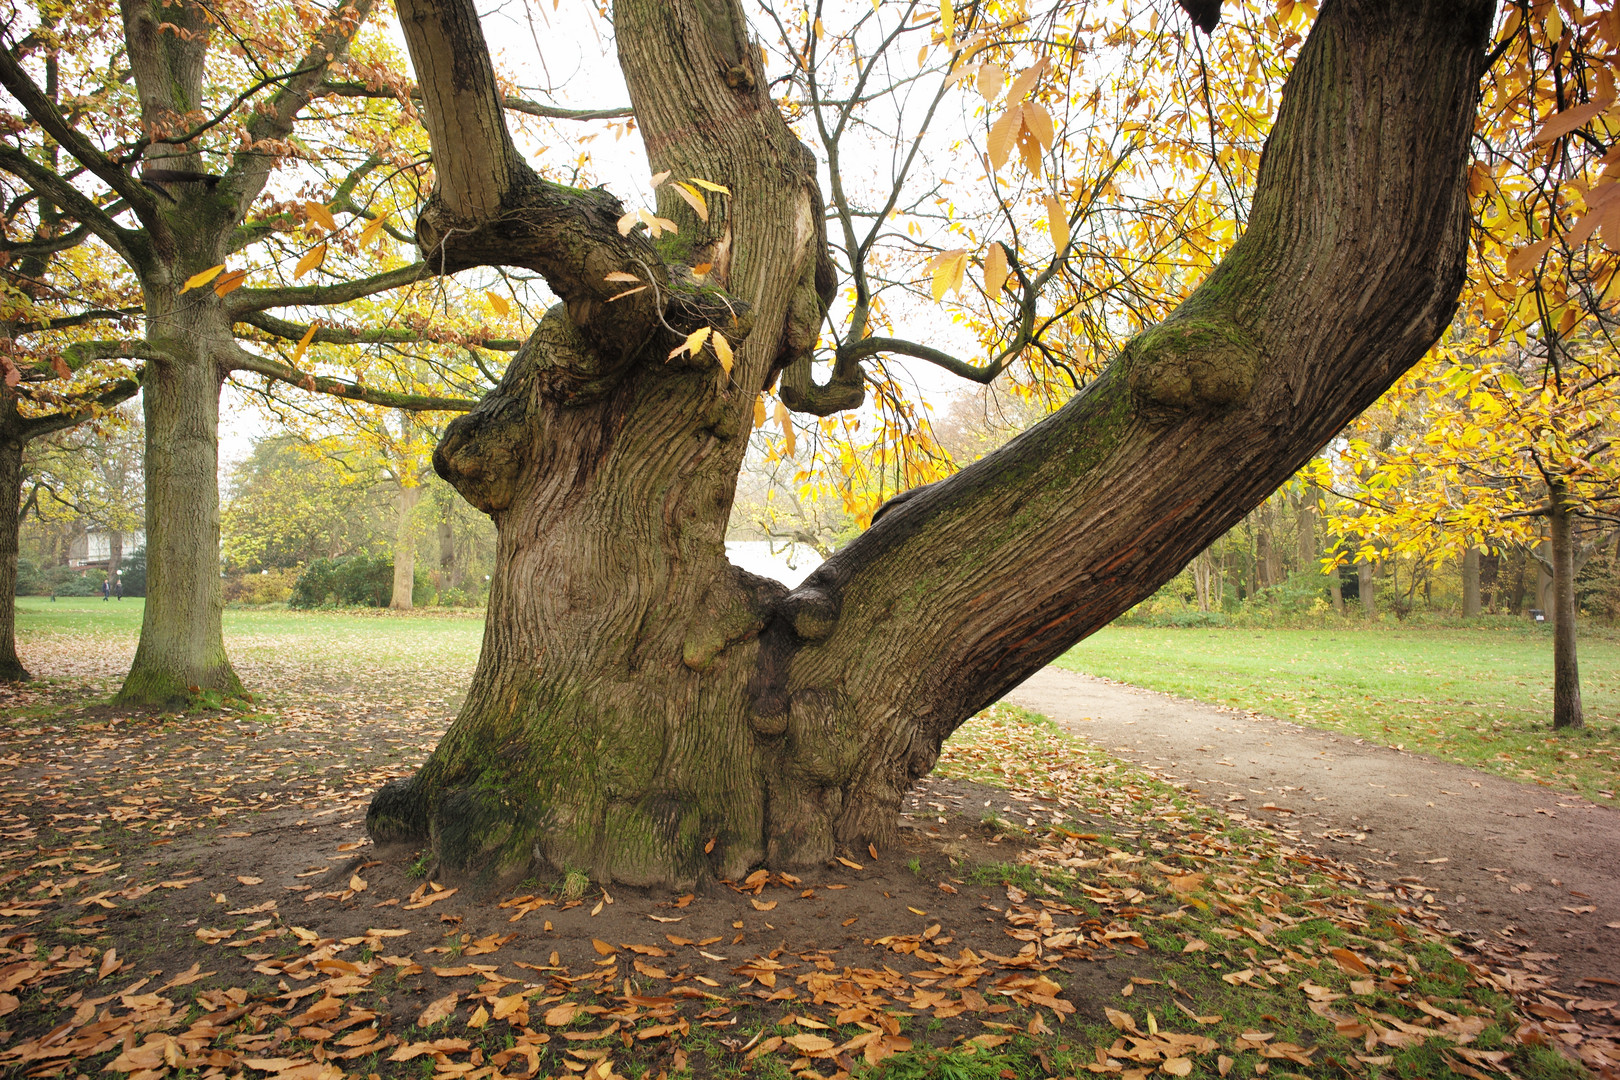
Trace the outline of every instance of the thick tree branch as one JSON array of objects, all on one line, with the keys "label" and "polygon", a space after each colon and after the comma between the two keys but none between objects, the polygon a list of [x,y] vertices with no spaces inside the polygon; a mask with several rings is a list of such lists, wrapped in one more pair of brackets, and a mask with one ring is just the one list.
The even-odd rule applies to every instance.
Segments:
[{"label": "thick tree branch", "polygon": [[147,342],[136,339],[117,340],[93,340],[77,342],[64,347],[59,355],[71,370],[76,370],[96,360],[120,359],[137,359],[145,361],[163,361],[169,359],[168,354],[151,346]]},{"label": "thick tree branch", "polygon": [[240,318],[250,313],[291,306],[326,306],[348,302],[415,283],[431,275],[432,269],[424,263],[418,262],[367,277],[330,285],[292,286],[237,290],[228,296],[227,307],[235,317]]},{"label": "thick tree branch", "polygon": [[64,118],[56,104],[37,85],[17,61],[11,48],[0,47],[0,83],[52,139],[143,216],[151,213],[154,207],[152,194],[120,166],[107,156]]},{"label": "thick tree branch", "polygon": [[93,398],[92,402],[66,412],[49,414],[36,417],[21,417],[21,439],[26,441],[76,426],[93,417],[97,407],[105,409],[114,407],[130,399],[141,389],[139,379],[129,379],[116,382]]},{"label": "thick tree branch", "polygon": [[362,384],[301,371],[289,365],[237,348],[227,362],[232,370],[253,372],[274,380],[312,392],[408,411],[430,411],[465,412],[473,408],[478,402],[468,399],[398,393],[369,387]]},{"label": "thick tree branch", "polygon": [[[372,10],[374,0],[350,0],[309,49],[295,70],[264,108],[254,111],[245,126],[252,142],[285,139],[292,131],[299,114],[314,96],[324,76],[336,59],[346,54],[353,39]],[[263,188],[275,163],[274,158],[250,149],[236,154],[225,180],[238,199],[239,215],[244,216]]]},{"label": "thick tree branch", "polygon": [[[385,327],[359,331],[336,327],[321,326],[310,339],[312,343],[345,345],[394,343],[403,344],[433,342],[434,338],[429,334],[405,328]],[[309,326],[281,319],[258,311],[239,316],[239,320],[276,338],[287,341],[301,341]],[[493,351],[516,352],[522,344],[518,339],[484,339],[468,343],[457,338],[455,344],[470,344]]]},{"label": "thick tree branch", "polygon": [[147,244],[142,234],[122,227],[92,200],[71,183],[9,144],[0,144],[0,169],[17,177],[33,187],[70,217],[90,229],[133,268],[141,267],[146,260]]},{"label": "thick tree branch", "polygon": [[[841,828],[860,836],[916,776],[930,768],[941,741],[956,724],[1158,587],[1262,500],[1424,354],[1450,320],[1464,278],[1468,217],[1465,165],[1492,10],[1491,0],[1339,0],[1325,4],[1291,76],[1265,152],[1248,229],[1209,278],[1164,322],[1143,332],[1066,408],[950,478],[913,492],[791,593],[762,637],[754,709],[767,717],[799,709],[799,695],[836,686],[854,702],[881,701],[895,715],[918,719],[908,752],[872,755],[851,790],[872,792],[873,809],[847,808]],[[902,644],[889,621],[897,609],[930,634]]]},{"label": "thick tree branch", "polygon": [[[573,109],[547,105],[509,94],[503,94],[500,99],[503,108],[510,111],[545,119],[588,121],[628,118],[635,114],[629,106],[597,109]],[[399,101],[400,94],[391,88],[374,88],[362,83],[329,81],[321,84],[320,93],[327,96],[390,100]],[[421,88],[411,86],[406,92],[411,100],[422,101]]]}]

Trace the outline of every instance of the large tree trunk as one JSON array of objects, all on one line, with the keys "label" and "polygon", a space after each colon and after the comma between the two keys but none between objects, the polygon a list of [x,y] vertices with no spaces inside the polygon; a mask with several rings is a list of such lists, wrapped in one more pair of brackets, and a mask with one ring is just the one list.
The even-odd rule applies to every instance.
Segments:
[{"label": "large tree trunk", "polygon": [[[24,444],[19,438],[3,437],[0,441],[0,682],[26,682],[32,678],[21,662],[16,649],[15,632],[22,471]],[[15,400],[7,400],[0,403],[8,412],[15,413]]]},{"label": "large tree trunk", "polygon": [[1576,645],[1575,556],[1571,518],[1563,484],[1549,484],[1549,510],[1550,534],[1548,542],[1552,564],[1552,606],[1549,614],[1554,630],[1553,666],[1553,728],[1580,728],[1584,726]]},{"label": "large tree trunk", "polygon": [[1461,562],[1462,594],[1462,617],[1467,618],[1477,617],[1481,611],[1480,576],[1480,560],[1481,554],[1478,548],[1470,546],[1466,551]]},{"label": "large tree trunk", "polygon": [[172,705],[203,689],[238,694],[243,688],[227,657],[222,634],[223,595],[219,559],[220,523],[217,475],[219,402],[223,373],[210,346],[231,333],[210,290],[179,296],[173,282],[147,287],[148,338],[166,357],[148,362],[142,388],[145,428],[147,590],[138,649],[117,699],[121,704]]},{"label": "large tree trunk", "polygon": [[397,519],[393,550],[393,578],[390,608],[398,610],[411,610],[413,606],[413,595],[415,579],[416,543],[414,532],[413,513],[423,491],[418,483],[410,486],[400,485],[397,501]]},{"label": "large tree trunk", "polygon": [[[736,876],[762,861],[798,866],[896,839],[898,802],[960,722],[1164,583],[1269,494],[1426,350],[1449,320],[1461,284],[1467,216],[1464,166],[1491,3],[1396,0],[1328,4],[1300,57],[1267,150],[1246,236],[1177,313],[1141,335],[1065,409],[949,479],[893,500],[875,524],[792,591],[729,565],[722,542],[757,394],[814,341],[821,310],[819,213],[810,162],[772,105],[739,8],[690,0],[620,0],[615,39],[654,168],[716,181],[734,191],[703,226],[670,195],[659,209],[680,222],[683,258],[714,263],[709,279],[747,309],[740,322],[676,296],[665,314],[680,336],[700,321],[743,343],[728,379],[708,354],[664,360],[679,341],[648,316],[653,290],[609,308],[598,280],[606,273],[663,266],[643,240],[611,233],[616,206],[570,217],[554,210],[600,199],[487,163],[470,175],[448,170],[417,234],[452,266],[502,260],[540,269],[561,297],[480,408],[449,425],[434,467],[496,522],[499,540],[482,653],[461,713],[420,772],[374,797],[367,826],[378,841],[430,841],[445,868],[504,877],[540,861],[634,884],[688,884],[707,875]],[[450,63],[484,51],[469,3],[399,3],[438,160],[456,124],[476,131],[481,152],[508,153],[467,98],[486,94],[481,74]],[[529,207],[485,221],[472,208],[478,202]]]}]

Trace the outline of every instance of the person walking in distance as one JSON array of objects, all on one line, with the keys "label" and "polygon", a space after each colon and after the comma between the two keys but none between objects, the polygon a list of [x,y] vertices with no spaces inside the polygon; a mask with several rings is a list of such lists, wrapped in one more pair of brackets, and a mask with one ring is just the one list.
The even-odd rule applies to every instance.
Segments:
[{"label": "person walking in distance", "polygon": [[108,581],[104,580],[102,584],[102,590],[104,603],[108,600],[110,595],[110,586]]}]

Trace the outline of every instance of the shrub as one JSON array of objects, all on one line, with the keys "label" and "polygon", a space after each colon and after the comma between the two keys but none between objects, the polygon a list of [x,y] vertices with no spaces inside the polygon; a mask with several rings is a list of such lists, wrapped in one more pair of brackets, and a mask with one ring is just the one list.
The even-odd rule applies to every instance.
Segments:
[{"label": "shrub", "polygon": [[224,580],[224,596],[227,603],[258,605],[287,602],[291,597],[298,574],[294,569],[277,569],[254,574],[232,575]]},{"label": "shrub", "polygon": [[19,596],[46,595],[50,593],[50,586],[45,576],[34,561],[26,558],[18,558],[15,594]]},{"label": "shrub", "polygon": [[[291,587],[288,605],[295,608],[312,608],[330,605],[385,607],[391,600],[394,568],[391,558],[361,553],[336,559],[317,559],[305,566]],[[430,601],[433,587],[418,573],[413,591],[413,603],[420,597]]]}]

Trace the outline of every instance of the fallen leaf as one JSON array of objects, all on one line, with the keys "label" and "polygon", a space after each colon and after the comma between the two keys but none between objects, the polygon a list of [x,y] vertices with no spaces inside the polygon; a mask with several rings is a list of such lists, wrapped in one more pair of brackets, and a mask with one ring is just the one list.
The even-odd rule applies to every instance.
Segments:
[{"label": "fallen leaf", "polygon": [[418,1028],[426,1028],[448,1017],[454,1013],[458,1000],[458,996],[455,992],[430,1003],[422,1012],[417,1019],[416,1024]]}]

